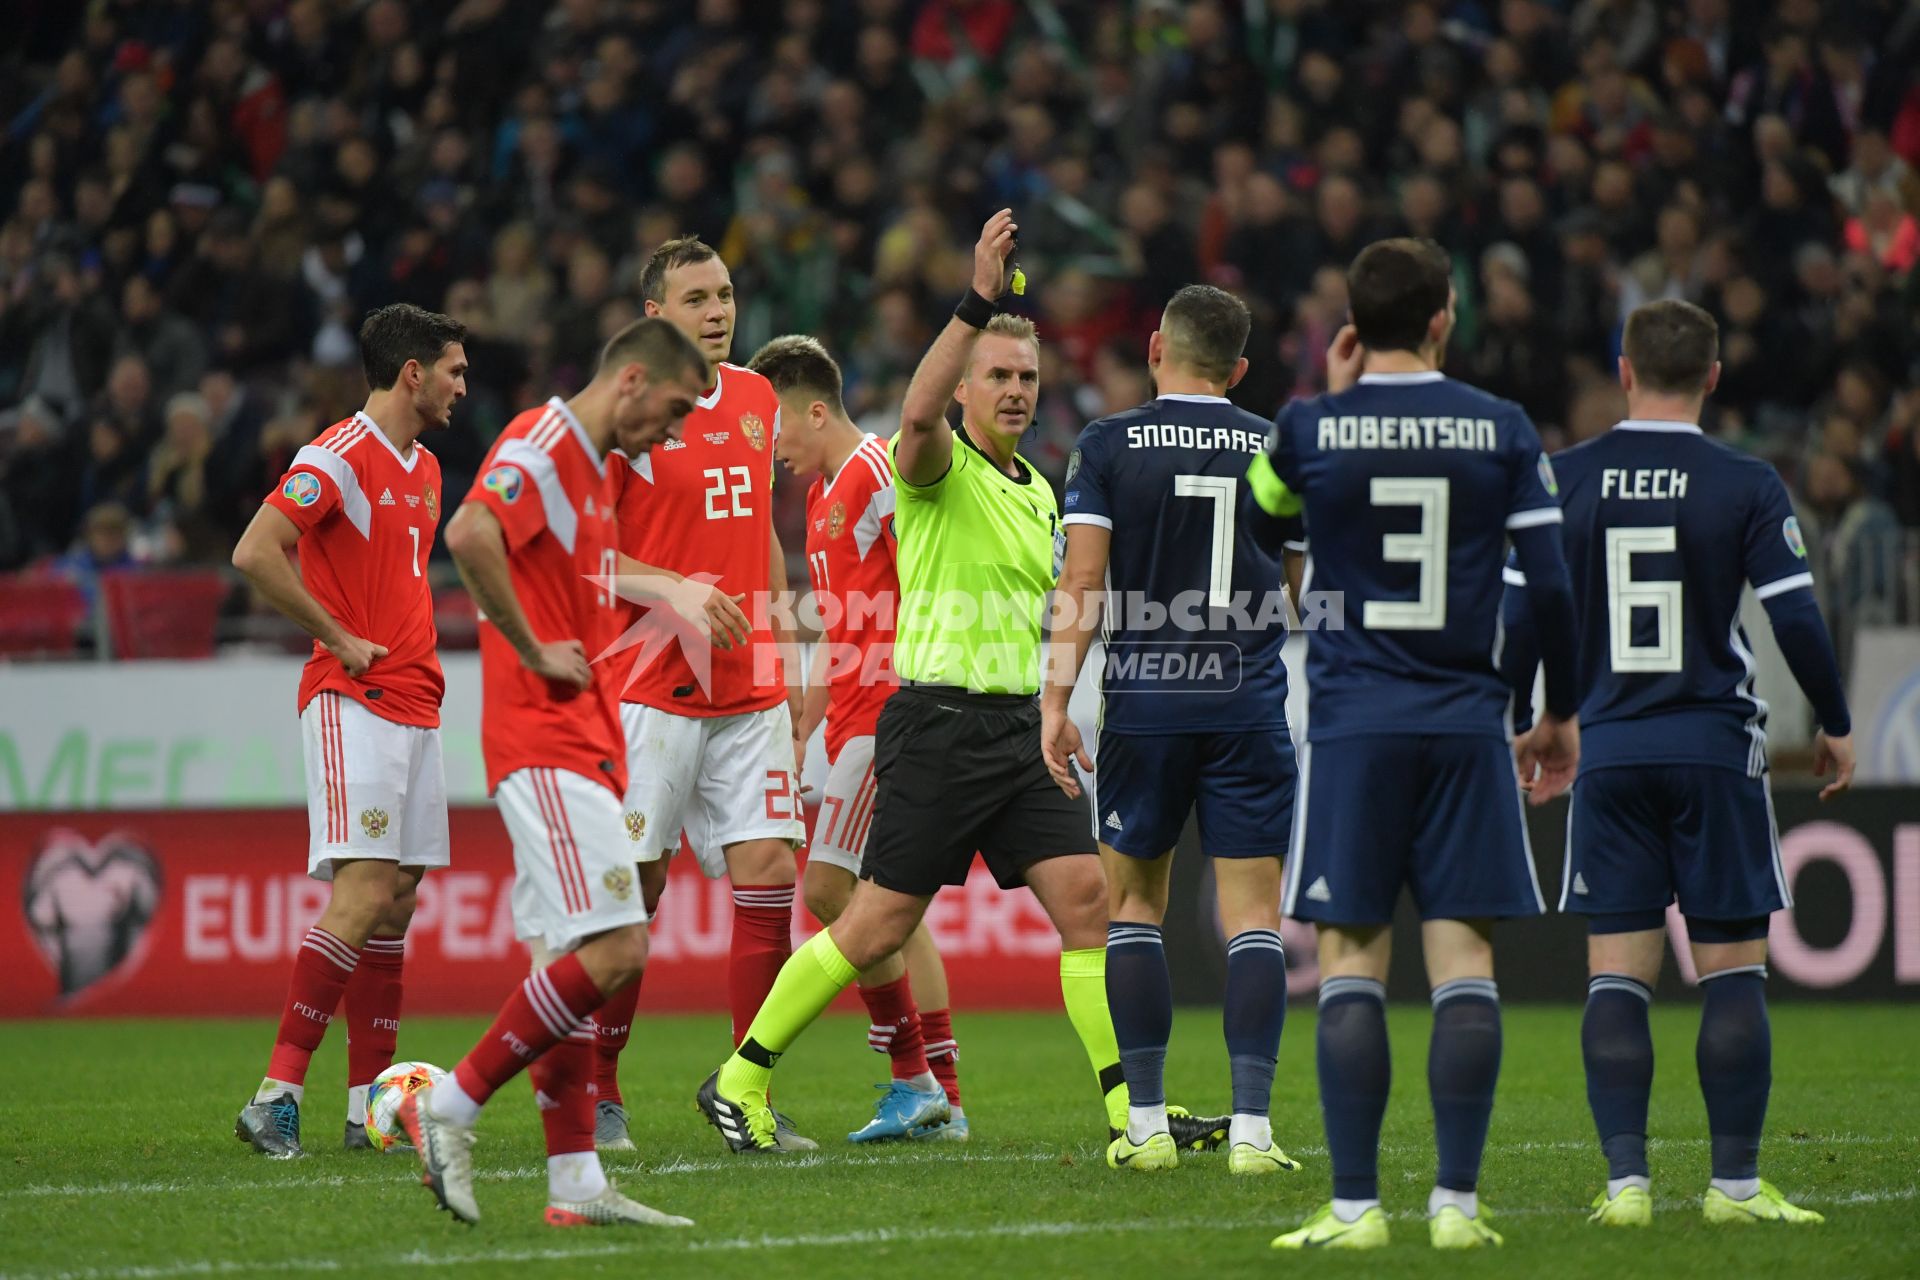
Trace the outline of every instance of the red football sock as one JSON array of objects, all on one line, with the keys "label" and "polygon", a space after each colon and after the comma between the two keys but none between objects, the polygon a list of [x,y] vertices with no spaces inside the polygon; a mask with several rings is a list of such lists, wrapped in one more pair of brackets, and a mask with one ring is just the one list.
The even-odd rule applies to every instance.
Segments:
[{"label": "red football sock", "polygon": [[603,1099],[618,1103],[623,1102],[618,1083],[618,1059],[628,1042],[642,983],[637,980],[628,987],[613,995],[595,1013],[592,1020],[596,1038],[595,1065],[596,1101]]},{"label": "red football sock", "polygon": [[870,1014],[869,1045],[877,1051],[886,1053],[890,1056],[893,1079],[910,1080],[930,1070],[923,1033],[922,1019],[915,1007],[908,977],[903,976],[895,981],[875,987],[859,987],[859,993]]},{"label": "red football sock", "polygon": [[522,982],[503,1005],[493,1024],[454,1069],[460,1088],[477,1103],[484,1103],[496,1090],[569,1035],[605,1000],[576,955],[570,952]]},{"label": "red football sock", "polygon": [[360,961],[345,990],[345,1011],[348,1033],[348,1087],[370,1086],[378,1074],[392,1064],[396,1051],[403,985],[404,937],[370,937],[361,952]]},{"label": "red football sock", "polygon": [[795,885],[734,886],[734,913],[729,961],[729,993],[734,1044],[740,1044],[791,951],[791,922]]},{"label": "red football sock", "polygon": [[957,1108],[961,1106],[961,1096],[957,1072],[958,1049],[952,1030],[950,1008],[931,1011],[921,1011],[920,1017],[925,1043],[925,1053],[930,1069],[946,1091],[950,1106]]},{"label": "red football sock", "polygon": [[359,960],[359,953],[330,933],[315,926],[309,929],[299,949],[267,1073],[268,1078],[302,1085],[313,1053],[318,1048]]},{"label": "red football sock", "polygon": [[595,1044],[591,1027],[581,1027],[546,1051],[527,1068],[541,1116],[549,1156],[593,1151],[596,1091],[593,1081],[595,1069]]}]

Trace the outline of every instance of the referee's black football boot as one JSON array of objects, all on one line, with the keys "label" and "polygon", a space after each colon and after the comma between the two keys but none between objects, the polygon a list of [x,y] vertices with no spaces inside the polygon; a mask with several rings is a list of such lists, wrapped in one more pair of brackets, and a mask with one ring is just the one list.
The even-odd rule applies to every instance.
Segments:
[{"label": "referee's black football boot", "polygon": [[[1226,1139],[1230,1130],[1231,1116],[1195,1117],[1186,1108],[1168,1105],[1167,1112],[1169,1134],[1178,1150],[1196,1152],[1216,1150]],[[1109,1126],[1109,1142],[1118,1140],[1125,1131]]]},{"label": "referee's black football boot", "polygon": [[782,1153],[776,1134],[776,1122],[763,1094],[755,1094],[738,1101],[722,1096],[718,1090],[719,1073],[717,1069],[700,1087],[696,1095],[696,1105],[710,1124],[717,1129],[732,1154],[773,1155]]}]

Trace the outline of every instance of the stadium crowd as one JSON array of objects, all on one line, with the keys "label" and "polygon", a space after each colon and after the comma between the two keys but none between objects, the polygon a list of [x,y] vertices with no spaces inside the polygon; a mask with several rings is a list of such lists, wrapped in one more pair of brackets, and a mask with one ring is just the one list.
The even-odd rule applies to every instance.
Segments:
[{"label": "stadium crowd", "polygon": [[[1257,316],[1239,403],[1262,415],[1321,383],[1325,346],[1344,315],[1343,268],[1380,234],[1431,235],[1452,253],[1461,314],[1449,370],[1526,406],[1552,445],[1592,436],[1624,413],[1611,373],[1622,316],[1661,296],[1699,301],[1720,320],[1725,370],[1709,426],[1782,466],[1816,540],[1888,538],[1920,523],[1920,8],[1887,0],[1428,0],[1412,3],[975,0],[92,0],[16,0],[0,91],[0,568],[49,563],[79,576],[129,563],[219,563],[294,451],[364,397],[353,331],[365,310],[399,300],[446,311],[469,326],[470,394],[433,448],[457,494],[513,411],[584,383],[601,340],[638,313],[637,270],[655,244],[690,231],[719,246],[741,291],[735,359],[785,331],[818,334],[847,366],[850,410],[869,429],[890,433],[907,376],[969,272],[968,246],[986,210],[1012,204],[1044,356],[1039,422],[1025,452],[1057,479],[1083,422],[1149,398],[1143,340],[1172,291],[1198,279],[1240,292]],[[801,486],[782,485],[781,519],[796,549]]]}]

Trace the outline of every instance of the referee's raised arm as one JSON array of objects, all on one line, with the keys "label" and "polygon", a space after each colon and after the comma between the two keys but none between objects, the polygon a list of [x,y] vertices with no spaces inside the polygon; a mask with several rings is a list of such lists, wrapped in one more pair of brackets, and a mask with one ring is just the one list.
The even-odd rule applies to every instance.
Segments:
[{"label": "referee's raised arm", "polygon": [[964,371],[973,340],[994,315],[994,303],[1004,289],[1007,262],[1017,231],[1011,209],[1002,209],[988,220],[975,247],[972,287],[918,366],[903,399],[901,428],[894,446],[895,463],[901,477],[910,485],[925,486],[937,482],[947,471],[952,459],[953,437],[946,410]]}]

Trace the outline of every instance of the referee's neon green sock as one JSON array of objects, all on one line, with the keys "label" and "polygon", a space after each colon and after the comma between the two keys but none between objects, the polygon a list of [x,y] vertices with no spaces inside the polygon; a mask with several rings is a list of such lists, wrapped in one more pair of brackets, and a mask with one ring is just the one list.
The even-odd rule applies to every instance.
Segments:
[{"label": "referee's neon green sock", "polygon": [[1111,1128],[1125,1128],[1128,1116],[1128,1096],[1107,998],[1105,979],[1106,955],[1104,947],[1062,952],[1060,970],[1061,989],[1068,1016],[1083,1043],[1102,1092]]},{"label": "referee's neon green sock", "polygon": [[748,1028],[746,1039],[721,1069],[718,1084],[721,1095],[739,1101],[748,1093],[764,1094],[771,1079],[773,1064],[857,976],[857,970],[844,956],[825,929],[795,951],[781,969],[770,992]]}]

